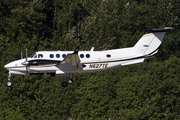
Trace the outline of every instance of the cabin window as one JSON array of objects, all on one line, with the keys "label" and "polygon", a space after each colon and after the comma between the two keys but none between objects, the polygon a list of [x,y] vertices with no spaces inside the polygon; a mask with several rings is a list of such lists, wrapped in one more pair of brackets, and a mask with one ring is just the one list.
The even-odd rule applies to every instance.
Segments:
[{"label": "cabin window", "polygon": [[50,54],[50,58],[54,58],[54,55],[52,54]]},{"label": "cabin window", "polygon": [[42,54],[38,54],[38,58],[43,58],[43,55]]},{"label": "cabin window", "polygon": [[109,54],[107,54],[106,57],[109,58],[112,56]]},{"label": "cabin window", "polygon": [[85,57],[90,58],[90,55],[88,54],[85,55],[87,56]]},{"label": "cabin window", "polygon": [[84,54],[80,54],[80,57],[83,58],[84,58]]},{"label": "cabin window", "polygon": [[32,58],[37,54],[35,53],[30,56]]},{"label": "cabin window", "polygon": [[59,58],[60,56],[60,54],[56,54],[56,57]]},{"label": "cabin window", "polygon": [[63,54],[62,57],[65,58],[66,56],[66,54]]}]

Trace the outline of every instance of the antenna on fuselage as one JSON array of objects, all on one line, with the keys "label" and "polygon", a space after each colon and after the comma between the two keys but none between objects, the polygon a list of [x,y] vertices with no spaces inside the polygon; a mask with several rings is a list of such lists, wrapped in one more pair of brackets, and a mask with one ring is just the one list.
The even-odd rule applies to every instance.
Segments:
[{"label": "antenna on fuselage", "polygon": [[92,47],[90,51],[94,51],[94,47]]}]

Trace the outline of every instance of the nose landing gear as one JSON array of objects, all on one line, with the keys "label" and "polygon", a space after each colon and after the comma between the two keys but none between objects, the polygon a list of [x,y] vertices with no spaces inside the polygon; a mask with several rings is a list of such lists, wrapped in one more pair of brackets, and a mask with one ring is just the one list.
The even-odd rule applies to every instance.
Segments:
[{"label": "nose landing gear", "polygon": [[10,87],[12,86],[12,82],[10,81],[11,75],[11,73],[9,71],[8,80],[6,83],[7,86]]}]

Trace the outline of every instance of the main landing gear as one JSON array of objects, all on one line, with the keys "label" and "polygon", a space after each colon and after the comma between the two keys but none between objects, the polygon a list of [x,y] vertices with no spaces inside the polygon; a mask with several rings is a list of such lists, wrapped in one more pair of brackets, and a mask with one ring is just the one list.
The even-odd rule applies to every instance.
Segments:
[{"label": "main landing gear", "polygon": [[72,84],[73,82],[72,78],[72,74],[70,74],[70,79],[69,77],[68,81],[66,76],[65,79],[63,83],[62,82],[62,87],[67,87],[68,84]]},{"label": "main landing gear", "polygon": [[12,86],[12,82],[10,81],[11,75],[11,73],[9,71],[8,80],[6,83],[6,84],[8,87]]}]

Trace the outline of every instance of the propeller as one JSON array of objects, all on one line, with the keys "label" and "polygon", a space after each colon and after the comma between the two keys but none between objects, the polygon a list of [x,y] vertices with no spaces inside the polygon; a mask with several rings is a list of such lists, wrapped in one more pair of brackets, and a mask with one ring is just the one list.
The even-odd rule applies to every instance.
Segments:
[{"label": "propeller", "polygon": [[26,70],[26,75],[28,75],[28,63],[29,65],[28,59],[27,48],[26,49],[26,63],[27,61]]},{"label": "propeller", "polygon": [[[26,49],[26,56],[25,60],[22,64],[22,65],[26,65],[26,75],[30,74],[28,72],[28,67],[29,63],[28,60],[27,47]],[[22,56],[21,55],[21,57],[22,57]]]},{"label": "propeller", "polygon": [[28,59],[27,57],[28,57],[27,51],[27,47],[26,49],[26,63]]},{"label": "propeller", "polygon": [[23,59],[23,55],[21,50],[21,59]]}]

